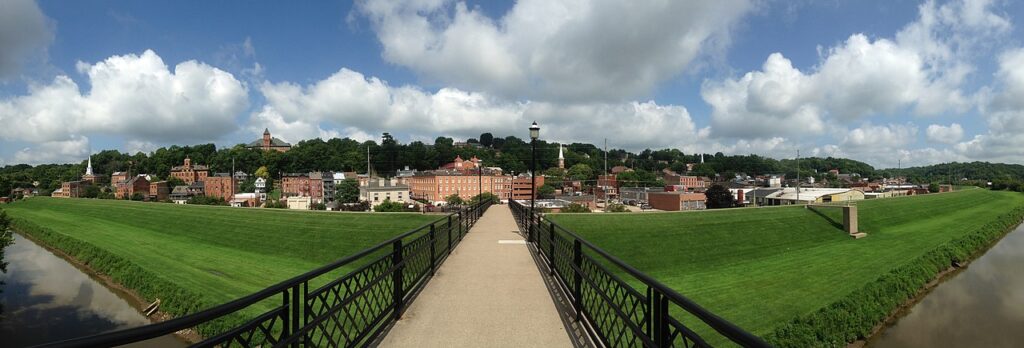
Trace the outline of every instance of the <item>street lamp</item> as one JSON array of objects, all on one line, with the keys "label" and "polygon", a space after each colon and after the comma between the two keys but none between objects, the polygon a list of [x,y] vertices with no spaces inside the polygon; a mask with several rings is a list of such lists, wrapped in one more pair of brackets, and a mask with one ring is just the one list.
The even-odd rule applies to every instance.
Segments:
[{"label": "street lamp", "polygon": [[539,137],[540,128],[535,121],[534,121],[529,128],[529,132],[531,140],[531,163],[530,167],[531,173],[531,196],[530,219],[528,225],[528,239],[535,241],[536,239],[532,230],[533,224],[535,205],[535,201],[537,197],[536,192],[536,180],[535,182],[536,174],[536,142]]}]

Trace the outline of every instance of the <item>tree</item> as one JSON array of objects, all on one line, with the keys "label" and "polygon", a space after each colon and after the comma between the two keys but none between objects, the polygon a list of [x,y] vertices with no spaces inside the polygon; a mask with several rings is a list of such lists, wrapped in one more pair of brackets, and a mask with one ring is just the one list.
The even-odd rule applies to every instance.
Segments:
[{"label": "tree", "polygon": [[357,179],[346,179],[336,186],[336,196],[337,200],[341,203],[355,203],[359,201],[359,183]]},{"label": "tree", "polygon": [[459,205],[464,204],[464,200],[457,194],[453,194],[446,197],[445,196],[445,201],[447,204],[454,205]]},{"label": "tree", "polygon": [[265,166],[261,166],[254,172],[254,176],[257,177],[266,179],[270,177],[269,171],[268,170],[266,166],[264,165]]},{"label": "tree", "polygon": [[548,199],[553,198],[556,190],[554,186],[546,183],[540,187],[537,191],[538,199]]},{"label": "tree", "polygon": [[145,197],[142,193],[136,192],[132,194],[130,198],[133,201],[143,201]]},{"label": "tree", "polygon": [[185,185],[185,182],[181,179],[177,177],[173,176],[169,176],[166,181],[167,181],[168,187],[173,189],[173,187]]},{"label": "tree", "polygon": [[606,210],[607,212],[616,213],[620,213],[629,212],[629,210],[625,205],[616,203],[612,203],[607,206]]},{"label": "tree", "polygon": [[937,193],[940,191],[940,187],[939,184],[935,183],[931,183],[928,187],[929,192],[932,193]]},{"label": "tree", "polygon": [[707,201],[707,209],[730,208],[735,206],[735,201],[733,196],[729,190],[723,186],[715,184],[711,186],[705,193]]},{"label": "tree", "polygon": [[490,201],[494,203],[499,202],[499,197],[494,194],[490,192],[483,192],[483,193],[475,196],[470,200],[470,204],[475,204],[481,201]]},{"label": "tree", "polygon": [[380,204],[374,206],[374,212],[415,212],[419,210],[418,206],[414,204],[405,203],[399,202],[393,202],[387,199]]},{"label": "tree", "polygon": [[487,132],[480,135],[480,139],[479,140],[481,145],[489,148],[493,145],[494,141],[494,137],[491,133]]},{"label": "tree", "polygon": [[326,210],[326,205],[323,203],[317,203],[312,206],[312,210],[315,210],[322,211]]},{"label": "tree", "polygon": [[594,177],[594,170],[590,166],[586,164],[581,163],[572,166],[568,169],[567,174],[571,180],[588,180]]},{"label": "tree", "polygon": [[580,204],[574,203],[570,203],[561,209],[561,212],[566,213],[589,213],[592,211],[588,207]]},{"label": "tree", "polygon": [[239,190],[241,192],[255,192],[255,176],[247,177],[244,181],[239,184],[240,185]]},{"label": "tree", "polygon": [[100,193],[100,189],[98,186],[94,185],[87,185],[84,187],[84,191],[82,195],[83,198],[96,198],[98,197]]}]

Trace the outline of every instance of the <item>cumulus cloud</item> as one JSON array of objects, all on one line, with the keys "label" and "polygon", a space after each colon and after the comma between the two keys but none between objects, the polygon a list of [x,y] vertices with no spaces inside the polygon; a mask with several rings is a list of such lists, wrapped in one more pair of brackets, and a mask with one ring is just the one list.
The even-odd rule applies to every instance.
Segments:
[{"label": "cumulus cloud", "polygon": [[963,137],[964,131],[961,125],[956,123],[954,123],[948,126],[944,126],[935,124],[929,126],[926,131],[927,140],[934,143],[949,144],[954,144],[960,141]]},{"label": "cumulus cloud", "polygon": [[51,27],[48,23],[48,19],[42,12],[34,0],[5,0],[0,3],[0,79],[8,78],[16,74],[26,59],[34,54],[39,54],[45,51],[54,38]]},{"label": "cumulus cloud", "polygon": [[958,144],[954,147],[959,153],[971,158],[1018,163],[1024,163],[1024,137],[1020,136],[1024,133],[1024,101],[1021,97],[1024,93],[1024,48],[1017,48],[1005,52],[999,56],[999,68],[995,75],[999,89],[987,102],[983,110],[983,116],[987,121],[989,129],[987,133],[977,135],[967,141]]},{"label": "cumulus cloud", "polygon": [[248,107],[247,89],[229,73],[196,61],[183,62],[170,69],[155,52],[148,50],[140,55],[131,54],[111,57],[95,64],[79,62],[76,69],[87,78],[91,89],[83,92],[73,79],[65,75],[57,76],[50,84],[30,86],[28,94],[0,101],[0,122],[6,126],[0,129],[0,139],[41,143],[71,140],[86,134],[118,135],[128,139],[161,142],[207,140],[215,139],[238,128],[234,118]]},{"label": "cumulus cloud", "polygon": [[840,45],[821,51],[821,61],[808,72],[798,71],[780,52],[770,55],[761,70],[749,72],[737,79],[704,83],[702,97],[712,108],[713,135],[725,137],[790,135],[800,132],[818,135],[827,131],[821,124],[833,121],[846,124],[869,116],[899,113],[908,109],[919,115],[935,115],[947,112],[963,112],[970,108],[972,101],[959,90],[965,78],[974,69],[968,62],[974,48],[985,44],[986,40],[1004,35],[1009,31],[1009,20],[994,13],[990,1],[965,0],[950,2],[939,6],[930,0],[920,6],[918,19],[905,27],[892,38],[871,39],[862,34],[853,34]]},{"label": "cumulus cloud", "polygon": [[78,162],[84,159],[89,155],[90,143],[88,137],[82,136],[72,136],[70,139],[64,140],[42,142],[29,147],[25,147],[14,154],[14,163],[36,164],[53,163],[69,163]]},{"label": "cumulus cloud", "polygon": [[409,86],[391,86],[385,81],[347,69],[342,69],[323,80],[304,86],[288,82],[276,83],[264,82],[259,89],[268,103],[250,118],[250,130],[269,128],[286,139],[326,138],[336,136],[372,139],[383,132],[404,132],[414,139],[432,139],[439,135],[474,137],[483,132],[521,128],[533,121],[544,124],[546,139],[569,141],[598,141],[605,137],[617,137],[617,146],[636,148],[651,146],[683,146],[694,144],[701,136],[685,107],[672,105],[660,105],[654,102],[588,103],[516,102],[478,92],[468,92],[453,88],[445,88],[432,92]]},{"label": "cumulus cloud", "polygon": [[369,20],[383,48],[383,59],[407,67],[429,79],[467,90],[481,91],[508,98],[528,98],[545,101],[619,101],[648,92],[657,84],[682,72],[703,54],[713,54],[724,49],[730,42],[730,28],[755,6],[748,0],[704,1],[668,1],[639,4],[630,2],[599,0],[520,0],[499,18],[490,18],[479,8],[471,8],[461,1],[443,0],[421,1],[366,0],[358,2],[356,12]]}]

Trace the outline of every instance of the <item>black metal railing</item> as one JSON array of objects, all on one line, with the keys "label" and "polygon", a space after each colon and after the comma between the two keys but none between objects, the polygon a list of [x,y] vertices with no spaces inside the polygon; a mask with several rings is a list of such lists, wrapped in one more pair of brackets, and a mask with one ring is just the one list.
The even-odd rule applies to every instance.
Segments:
[{"label": "black metal railing", "polygon": [[[509,204],[519,227],[554,279],[558,289],[568,300],[575,313],[575,319],[585,330],[592,341],[599,345],[609,347],[709,347],[713,343],[731,343],[746,347],[769,347],[766,342],[714,314],[649,276],[637,270],[571,231],[559,225],[538,213],[530,214],[530,208],[514,201]],[[702,327],[699,334],[694,327]],[[705,338],[708,334],[719,336]]]},{"label": "black metal railing", "polygon": [[106,347],[138,342],[184,330],[192,330],[215,321],[259,310],[265,311],[209,336],[194,347],[349,347],[370,345],[392,322],[400,318],[407,305],[490,205],[489,200],[464,208],[428,224],[390,239],[377,245],[242,298],[195,313],[155,324],[43,345],[47,347]]}]

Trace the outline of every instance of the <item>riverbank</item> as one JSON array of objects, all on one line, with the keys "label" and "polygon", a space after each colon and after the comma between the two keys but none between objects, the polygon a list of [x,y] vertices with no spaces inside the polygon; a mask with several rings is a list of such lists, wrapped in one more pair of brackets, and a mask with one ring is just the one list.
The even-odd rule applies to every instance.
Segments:
[{"label": "riverbank", "polygon": [[944,275],[949,275],[952,265],[966,263],[981,255],[1024,221],[1024,207],[1018,207],[995,220],[961,237],[941,245],[908,263],[898,266],[875,281],[867,284],[843,298],[809,315],[798,318],[772,332],[766,338],[775,345],[798,347],[844,346],[864,340],[875,334],[903,308],[939,283]]},{"label": "riverbank", "polygon": [[[39,240],[28,234],[22,233],[12,226],[12,229],[20,236],[31,241],[42,248],[65,261],[72,266],[101,284],[106,288],[123,299],[134,309],[140,314],[146,317],[150,323],[156,323],[168,320],[175,317],[171,314],[159,309],[147,316],[143,313],[151,302],[147,302],[145,298],[134,290],[125,286],[117,281],[109,275],[95,269],[86,263],[68,254],[57,248],[51,247],[43,241]],[[180,339],[190,344],[198,343],[203,338],[194,330],[190,329],[188,330],[183,330],[173,333]]]}]

